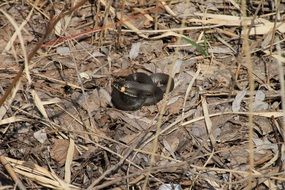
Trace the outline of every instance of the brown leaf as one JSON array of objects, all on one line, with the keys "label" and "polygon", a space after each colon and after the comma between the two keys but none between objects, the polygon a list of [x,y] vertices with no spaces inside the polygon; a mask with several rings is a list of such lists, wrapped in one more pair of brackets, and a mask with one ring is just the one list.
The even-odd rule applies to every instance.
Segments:
[{"label": "brown leaf", "polygon": [[[51,150],[51,155],[52,159],[53,159],[61,166],[65,164],[66,158],[67,153],[69,145],[69,141],[64,139],[56,139],[53,144]],[[73,158],[77,157],[79,154],[77,150],[75,149],[74,153]]]},{"label": "brown leaf", "polygon": [[178,98],[176,101],[168,106],[169,113],[179,113],[179,110],[182,109],[183,103],[183,98]]}]

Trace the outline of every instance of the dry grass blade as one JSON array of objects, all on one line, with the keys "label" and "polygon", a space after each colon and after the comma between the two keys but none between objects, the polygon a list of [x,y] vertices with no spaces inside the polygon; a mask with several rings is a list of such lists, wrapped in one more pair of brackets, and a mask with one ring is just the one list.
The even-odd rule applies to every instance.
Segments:
[{"label": "dry grass blade", "polygon": [[[23,28],[19,28],[17,24],[13,18],[7,13],[1,9],[0,8],[0,13],[1,11],[13,26],[15,28],[14,39],[9,42],[11,42],[16,39],[16,36],[18,36],[23,54],[24,58],[25,69],[27,76],[28,81],[31,82],[31,80],[28,67],[28,60],[26,50],[24,43],[23,36],[22,38],[21,29]],[[3,105],[4,101],[7,99],[6,106],[9,107],[15,97],[16,94],[21,84],[20,78],[21,74],[20,72],[15,78],[10,87],[7,91],[11,91],[12,93],[9,97],[7,96],[11,93],[10,92],[5,94],[4,95],[1,99],[2,103],[0,105],[0,119],[2,119],[6,113],[6,109]],[[8,46],[9,50],[11,46],[10,47],[7,43],[6,49]]]},{"label": "dry grass blade", "polygon": [[9,107],[12,103],[21,85],[21,80],[19,80],[16,84],[12,90],[11,88],[11,95],[8,97],[5,105],[1,105],[0,108],[0,120],[2,120],[2,118],[6,115],[7,107]]},{"label": "dry grass blade", "polygon": [[261,169],[265,169],[269,167],[271,165],[275,163],[276,163],[276,162],[280,156],[278,153],[275,153],[273,158],[269,161],[262,167],[261,168]]},{"label": "dry grass blade", "polygon": [[[243,18],[243,20],[238,16],[222,15],[209,14],[199,13],[195,13],[195,15],[208,18],[207,20],[203,19],[190,19],[190,22],[199,22],[205,24],[217,24],[227,26],[240,26],[240,22],[244,22],[245,25],[250,26],[252,23],[252,19],[254,18],[248,17]],[[262,18],[258,18],[253,21],[254,23],[253,28],[254,26],[254,30],[250,30],[250,35],[259,35],[266,34],[272,30],[275,24],[274,23]],[[284,32],[285,30],[285,23],[281,22],[277,22],[277,28],[280,32]]]},{"label": "dry grass blade", "polygon": [[[264,181],[263,184],[264,184],[271,190],[276,190],[279,188],[271,181],[273,180],[268,179]],[[259,175],[263,175],[259,172],[254,170],[253,172],[256,176],[258,174]]]},{"label": "dry grass blade", "polygon": [[61,102],[62,102],[62,100],[58,98],[53,98],[45,101],[41,101],[43,105],[46,105],[57,104]]},{"label": "dry grass blade", "polygon": [[187,88],[185,93],[183,105],[182,112],[182,118],[184,118],[185,109],[186,105],[187,98],[189,97],[189,94],[197,77],[199,76],[201,69],[198,65],[198,68],[195,74],[191,80]]},{"label": "dry grass blade", "polygon": [[165,1],[160,0],[160,2],[167,12],[168,13],[172,16],[175,17],[177,16],[175,12],[174,13],[168,5],[167,5]]},{"label": "dry grass blade", "polygon": [[4,156],[0,156],[0,161],[7,171],[12,178],[15,182],[19,188],[21,190],[26,190],[26,188],[23,184],[22,182],[18,177],[14,171],[10,164],[6,159]]},{"label": "dry grass blade", "polygon": [[[279,132],[283,138],[283,143],[285,140],[285,101],[285,84],[284,77],[285,75],[284,70],[284,66],[285,60],[280,58],[282,54],[283,59],[284,57],[284,51],[282,51],[281,47],[281,43],[279,37],[275,37],[277,53],[277,58],[276,58],[279,70],[280,83],[281,87],[281,91],[282,109],[283,115],[281,127],[278,127]],[[283,162],[285,159],[284,148],[284,142],[280,148],[281,149],[281,153],[280,157]],[[284,161],[282,164],[282,168],[284,171],[285,166]],[[278,8],[278,12],[275,14],[280,14],[279,10],[279,6]],[[273,39],[272,42],[273,44]]]},{"label": "dry grass blade", "polygon": [[7,13],[1,9],[0,8],[0,12],[2,12],[7,18],[13,26],[15,28],[15,32],[17,35],[20,42],[22,52],[23,52],[22,56],[24,57],[24,61],[26,77],[27,77],[29,84],[31,84],[31,78],[29,70],[28,63],[29,62],[28,59],[27,53],[24,41],[21,31],[21,30],[14,19]]},{"label": "dry grass blade", "polygon": [[[141,32],[148,33],[163,33],[170,32],[187,31],[199,30],[206,29],[212,29],[217,28],[223,25],[218,24],[216,25],[203,26],[191,27],[187,27],[173,28],[165,29],[149,30],[140,30]],[[124,29],[121,31],[128,32],[133,32],[133,31],[125,29]],[[150,38],[153,39],[153,38],[154,37]]]},{"label": "dry grass blade", "polygon": [[[284,56],[277,54],[272,54],[270,55],[281,63],[285,63],[285,59]],[[265,52],[269,54],[269,51],[265,51]]]},{"label": "dry grass blade", "polygon": [[69,82],[65,82],[61,80],[56,79],[46,76],[40,74],[32,73],[32,75],[45,79],[49,80],[56,83],[68,85],[69,86],[76,89],[80,89],[81,87],[77,85],[73,84]]},{"label": "dry grass blade", "polygon": [[249,27],[253,27],[254,23],[254,18],[250,20],[250,24],[249,26],[248,21],[246,18],[246,10],[247,6],[245,1],[242,1],[242,7],[241,5],[242,15],[241,24],[243,32],[243,39],[242,37],[243,45],[243,56],[245,57],[245,61],[247,66],[247,70],[249,83],[249,90],[250,94],[249,101],[248,125],[249,130],[248,131],[248,147],[249,151],[248,158],[248,166],[249,164],[248,173],[249,173],[248,180],[247,188],[253,189],[253,171],[255,166],[254,165],[254,156],[253,135],[253,117],[254,109],[253,111],[254,95],[254,88],[253,67],[253,63],[250,52],[249,34],[251,30]]},{"label": "dry grass blade", "polygon": [[34,102],[36,106],[43,116],[44,118],[48,119],[48,116],[43,104],[41,100],[34,89],[33,91],[32,89],[31,93],[34,100]]},{"label": "dry grass blade", "polygon": [[231,4],[239,10],[240,10],[240,7],[238,3],[235,2],[237,1],[232,0],[228,0]]},{"label": "dry grass blade", "polygon": [[[282,112],[253,112],[252,115],[257,116],[265,117],[269,118],[273,117],[276,118],[284,116]],[[220,113],[210,114],[209,117],[213,117],[221,115],[233,114],[242,115],[249,115],[249,112],[222,112]],[[183,123],[182,122],[182,126],[184,126],[195,122],[201,120],[205,118],[203,117],[200,117],[193,119],[189,121],[187,121]]]},{"label": "dry grass blade", "polygon": [[8,157],[4,157],[12,166],[16,172],[26,177],[35,182],[44,186],[45,187],[55,189],[80,189],[80,188],[65,182],[56,176],[55,174],[50,172],[44,168],[32,163],[16,160]]},{"label": "dry grass blade", "polygon": [[209,116],[209,113],[207,103],[205,97],[202,96],[201,99],[203,111],[206,125],[207,129],[208,135],[210,138],[211,144],[214,149],[216,142],[216,141],[213,135],[212,126],[212,122]]},{"label": "dry grass blade", "polygon": [[[117,12],[117,15],[119,15],[118,20],[119,18],[124,25],[125,25],[140,36],[140,37],[147,38],[149,38],[144,34],[136,27],[130,22],[129,22],[127,17],[124,16],[122,12],[120,13]],[[110,11],[114,17],[115,14],[116,16],[115,10],[111,5],[110,7]],[[100,0],[100,1],[105,7],[107,6],[107,2],[104,0]]]},{"label": "dry grass blade", "polygon": [[73,139],[70,139],[70,143],[68,149],[66,157],[65,168],[65,182],[70,183],[71,181],[71,165],[73,158],[75,148],[75,144]]},{"label": "dry grass blade", "polygon": [[0,120],[0,126],[3,125],[12,124],[10,123],[19,122],[28,121],[28,119],[24,117],[18,116],[13,116]]},{"label": "dry grass blade", "polygon": [[[18,28],[17,28],[15,32],[12,36],[4,49],[5,52],[6,50],[6,52],[10,50],[12,45],[16,39],[16,38],[21,31],[27,23],[28,21],[31,17],[33,13],[34,9],[34,6],[29,13],[27,17]],[[37,4],[39,0],[38,0],[35,2],[35,6],[37,6]]]}]

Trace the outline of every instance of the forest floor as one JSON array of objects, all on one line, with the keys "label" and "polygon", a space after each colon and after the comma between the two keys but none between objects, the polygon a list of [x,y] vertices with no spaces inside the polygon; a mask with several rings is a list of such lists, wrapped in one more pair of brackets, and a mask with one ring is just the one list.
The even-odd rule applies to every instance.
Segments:
[{"label": "forest floor", "polygon": [[[166,0],[132,1],[83,0],[71,1],[15,0],[0,3],[0,152],[0,181],[1,189],[14,189],[16,185],[20,189],[143,189],[175,190],[190,189],[285,189],[285,148],[284,144],[285,130],[283,119],[284,96],[285,30],[285,1],[264,0],[260,1],[249,1],[245,4],[239,4],[233,0],[202,1],[192,0]],[[166,73],[174,78],[175,84],[173,91],[165,94],[164,99],[155,105],[145,106],[136,111],[124,111],[114,108],[111,101],[112,83],[119,78],[136,72],[155,73]]]}]

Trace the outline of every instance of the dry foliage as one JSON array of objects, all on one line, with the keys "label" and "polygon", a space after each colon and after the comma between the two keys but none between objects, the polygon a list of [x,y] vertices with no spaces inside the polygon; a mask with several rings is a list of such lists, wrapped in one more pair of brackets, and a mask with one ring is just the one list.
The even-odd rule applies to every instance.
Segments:
[{"label": "dry foliage", "polygon": [[[285,103],[284,99],[285,27],[285,0],[240,1],[230,0],[205,1],[189,0],[164,0],[134,1],[88,0],[66,1],[19,0],[0,2],[0,94],[0,181],[1,189],[27,188],[38,189],[172,189],[285,189],[285,179],[284,112]],[[111,84],[118,77],[139,71],[150,73],[161,72],[167,73],[174,77],[175,87],[171,93],[167,93],[163,101],[134,112],[125,112],[113,108],[110,100]]]}]

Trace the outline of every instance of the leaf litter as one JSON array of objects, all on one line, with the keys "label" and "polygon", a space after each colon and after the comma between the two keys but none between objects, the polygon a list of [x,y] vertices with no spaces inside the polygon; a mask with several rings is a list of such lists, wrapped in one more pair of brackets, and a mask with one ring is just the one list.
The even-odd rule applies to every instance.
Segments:
[{"label": "leaf litter", "polygon": [[[0,153],[0,185],[12,188],[17,184],[20,190],[31,186],[37,189],[51,188],[58,189],[195,189],[282,189],[284,181],[284,129],[282,108],[284,71],[283,65],[284,59],[284,14],[285,2],[281,1],[277,8],[270,6],[269,1],[252,1],[246,5],[247,17],[240,16],[245,5],[238,4],[234,1],[159,1],[91,1],[81,0],[70,4],[66,1],[45,2],[41,1],[16,1],[1,4],[1,26],[0,82],[2,103],[0,109]],[[113,81],[135,72],[145,72],[149,74],[159,72],[167,73],[174,77],[175,89],[156,105],[144,107],[136,112],[125,112],[114,108],[110,100]],[[248,34],[250,58],[246,57],[244,48],[245,40],[242,35]],[[13,81],[21,70],[24,64],[24,73],[17,80]],[[40,43],[44,39],[43,44],[33,53],[33,47]],[[53,26],[47,36],[44,36],[48,26]],[[59,15],[59,21],[53,24],[49,23]],[[5,92],[9,92],[8,96],[4,96]],[[251,59],[252,67],[248,65]]]}]

